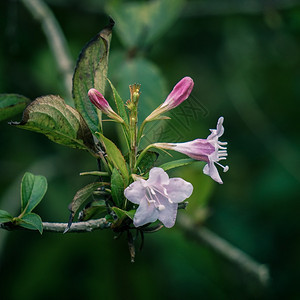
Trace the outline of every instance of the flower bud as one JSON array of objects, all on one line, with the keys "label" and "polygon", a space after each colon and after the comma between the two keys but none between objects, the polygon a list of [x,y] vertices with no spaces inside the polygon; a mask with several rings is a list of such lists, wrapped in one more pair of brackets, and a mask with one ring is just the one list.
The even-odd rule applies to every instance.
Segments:
[{"label": "flower bud", "polygon": [[116,114],[110,106],[109,104],[102,94],[97,90],[93,88],[88,91],[88,95],[91,102],[99,109],[109,117],[113,119],[118,122],[122,123],[125,121],[117,114]]},{"label": "flower bud", "polygon": [[194,84],[193,79],[189,77],[185,77],[179,81],[175,86],[164,102],[161,106],[161,108],[167,108],[167,110],[173,109],[174,108],[181,104],[182,102],[188,98],[193,88]]},{"label": "flower bud", "polygon": [[194,84],[192,78],[188,77],[184,77],[175,85],[173,89],[164,102],[147,117],[145,121],[148,122],[156,119],[159,115],[176,107],[179,105],[188,98],[193,88]]}]

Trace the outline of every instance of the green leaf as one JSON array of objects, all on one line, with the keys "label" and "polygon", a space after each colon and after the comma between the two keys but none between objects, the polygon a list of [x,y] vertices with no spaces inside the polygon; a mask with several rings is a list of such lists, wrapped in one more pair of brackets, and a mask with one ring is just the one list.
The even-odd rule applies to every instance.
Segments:
[{"label": "green leaf", "polygon": [[29,214],[25,214],[20,220],[19,226],[23,227],[28,229],[37,230],[42,234],[43,232],[43,228],[42,221],[39,215],[38,215],[34,213],[27,213]]},{"label": "green leaf", "polygon": [[159,155],[157,152],[149,151],[147,151],[140,162],[139,163],[137,167],[138,171],[139,169],[140,174],[144,174],[148,172],[153,166]]},{"label": "green leaf", "polygon": [[80,216],[79,220],[82,221],[84,221],[92,219],[97,219],[101,217],[103,217],[103,215],[107,213],[107,207],[105,201],[106,200],[100,200],[98,201],[93,201],[89,206],[84,208],[80,213],[79,216]]},{"label": "green leaf", "polygon": [[118,113],[125,122],[127,125],[128,123],[128,117],[125,108],[125,104],[124,102],[113,85],[109,79],[107,79],[110,85],[113,92],[114,99],[118,112]]},{"label": "green leaf", "polygon": [[16,94],[0,94],[0,121],[11,118],[12,117],[22,112],[25,108],[30,102],[31,101],[27,98],[23,96]]},{"label": "green leaf", "polygon": [[119,220],[123,220],[125,217],[129,217],[132,221],[134,216],[134,215],[136,211],[137,210],[133,210],[127,211],[123,210],[117,207],[112,207],[112,210],[116,213],[116,217],[117,216]]},{"label": "green leaf", "polygon": [[44,196],[47,190],[47,181],[45,177],[40,175],[33,175],[32,173],[26,172],[23,177],[22,179],[21,186],[21,213],[24,214],[30,213],[40,202]]},{"label": "green leaf", "polygon": [[73,76],[73,96],[76,108],[82,115],[92,132],[99,131],[99,121],[97,109],[94,106],[90,101],[88,97],[88,90],[91,88],[95,88],[104,95],[105,91],[106,78],[108,69],[108,59],[112,28],[114,24],[112,21],[111,24],[100,32],[91,40],[87,44],[83,49],[79,56]]},{"label": "green leaf", "polygon": [[193,159],[189,158],[185,159],[181,159],[165,163],[160,166],[159,167],[166,171],[171,169],[183,166],[189,165],[194,162],[197,162]]},{"label": "green leaf", "polygon": [[124,185],[127,186],[129,179],[129,175],[125,160],[121,152],[113,142],[105,137],[100,133],[97,132],[96,134],[99,138],[103,144],[104,147],[106,151],[107,156],[114,166],[121,174],[124,180]]},{"label": "green leaf", "polygon": [[92,195],[94,191],[101,187],[110,185],[107,183],[100,182],[97,182],[89,184],[88,185],[77,191],[69,207],[70,210],[72,214],[72,221],[76,213],[82,204]]},{"label": "green leaf", "polygon": [[121,1],[108,1],[107,12],[116,22],[116,30],[121,40],[126,47],[133,48],[146,46],[150,44],[165,33],[170,28],[177,18],[181,10],[184,0],[154,0],[156,1],[138,2],[127,2],[125,3]]},{"label": "green leaf", "polygon": [[23,113],[23,117],[21,122],[13,122],[11,124],[21,128],[41,133],[45,135],[51,140],[59,144],[74,148],[91,150],[93,152],[97,152],[93,137],[86,123],[78,111],[71,107],[65,104],[64,100],[58,96],[50,95],[47,96],[39,97],[28,106]]},{"label": "green leaf", "polygon": [[13,218],[7,211],[1,210],[0,211],[0,223],[2,223],[11,222]]},{"label": "green leaf", "polygon": [[115,167],[112,172],[111,179],[111,194],[115,204],[119,207],[122,207],[125,199],[124,194],[124,180],[122,176],[121,176],[119,172]]}]

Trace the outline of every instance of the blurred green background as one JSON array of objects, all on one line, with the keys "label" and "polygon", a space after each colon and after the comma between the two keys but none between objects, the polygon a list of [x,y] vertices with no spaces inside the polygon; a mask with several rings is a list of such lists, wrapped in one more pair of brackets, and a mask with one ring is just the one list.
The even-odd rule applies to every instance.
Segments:
[{"label": "blurred green background", "polygon": [[[116,21],[112,39],[109,68],[109,76],[125,101],[129,96],[128,84],[136,82],[142,83],[142,95],[140,101],[141,119],[162,102],[175,84],[184,76],[191,76],[196,83],[190,99],[170,113],[172,120],[149,126],[146,143],[151,141],[176,142],[206,137],[220,115],[225,117],[225,134],[221,141],[228,141],[230,172],[221,175],[225,185],[219,185],[202,174],[202,164],[180,169],[169,174],[190,180],[196,189],[185,214],[197,219],[207,213],[206,226],[260,262],[269,266],[271,274],[270,286],[264,289],[255,280],[221,257],[186,236],[176,227],[146,236],[144,249],[137,253],[136,262],[131,265],[125,237],[115,240],[111,231],[66,235],[45,233],[41,236],[36,232],[0,232],[0,299],[224,299],[299,299],[300,242],[299,237],[299,187],[300,175],[299,142],[300,52],[300,1],[205,0],[201,1],[114,1],[46,0],[66,36],[74,65],[80,51],[87,41],[108,24],[108,14]],[[6,121],[0,123],[0,207],[14,214],[18,213],[20,180],[25,171],[46,175],[50,187],[45,198],[36,210],[44,220],[66,222],[68,218],[67,206],[78,189],[88,183],[92,179],[78,176],[81,171],[96,170],[96,163],[90,154],[56,145],[42,135],[10,127]],[[62,78],[40,25],[20,1],[2,0],[0,6],[0,93],[17,93],[33,99],[41,95],[54,94],[66,96]],[[114,126],[105,124],[106,134],[116,141],[119,133]],[[161,154],[161,161],[170,160],[166,155]],[[19,122],[21,115],[13,119]]]}]

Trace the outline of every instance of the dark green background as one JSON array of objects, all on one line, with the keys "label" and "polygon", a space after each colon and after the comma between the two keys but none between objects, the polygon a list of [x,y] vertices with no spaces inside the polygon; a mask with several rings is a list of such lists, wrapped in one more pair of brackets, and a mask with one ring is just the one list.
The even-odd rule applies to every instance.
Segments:
[{"label": "dark green background", "polygon": [[[145,115],[163,101],[176,82],[185,76],[191,76],[196,84],[189,100],[194,106],[185,105],[169,113],[172,117],[163,133],[159,133],[160,125],[148,132],[150,141],[156,137],[162,142],[187,141],[196,138],[205,138],[220,116],[225,117],[225,134],[221,141],[228,141],[230,171],[222,176],[225,185],[218,185],[201,173],[202,165],[180,169],[170,175],[182,177],[194,183],[195,191],[186,213],[191,216],[209,210],[209,217],[205,222],[206,226],[259,261],[269,266],[272,278],[269,287],[264,289],[254,280],[216,254],[183,235],[177,227],[146,236],[144,250],[137,253],[136,262],[131,265],[125,237],[115,240],[111,231],[65,235],[45,233],[41,236],[36,232],[0,232],[0,299],[7,299],[211,299],[299,299],[299,255],[300,251],[299,232],[299,128],[300,70],[300,1],[206,1],[186,1],[174,21],[148,45],[141,39],[136,47],[127,45],[116,27],[113,34],[109,75],[124,99],[128,99],[127,80],[142,82],[141,115]],[[53,143],[42,135],[10,127],[6,121],[0,123],[0,207],[18,215],[20,179],[26,170],[48,177],[49,189],[45,198],[36,210],[44,220],[66,222],[68,218],[67,206],[77,190],[89,182],[90,178],[78,176],[81,171],[96,170],[96,163],[88,153],[69,149]],[[41,95],[53,94],[66,95],[62,82],[40,24],[35,21],[20,1],[7,1],[0,2],[0,93],[18,93],[33,99]],[[48,0],[49,4],[66,36],[74,63],[84,44],[108,23],[107,1]],[[118,132],[110,125],[105,124],[107,134],[116,141]],[[129,73],[130,65],[137,62],[140,70]],[[132,25],[141,16],[137,15],[127,20]],[[165,155],[160,160],[169,160]]]}]

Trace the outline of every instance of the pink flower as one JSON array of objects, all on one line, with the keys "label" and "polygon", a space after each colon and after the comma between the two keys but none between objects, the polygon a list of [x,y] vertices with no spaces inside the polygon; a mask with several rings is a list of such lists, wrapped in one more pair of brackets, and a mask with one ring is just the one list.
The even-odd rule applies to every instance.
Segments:
[{"label": "pink flower", "polygon": [[118,114],[113,111],[108,102],[101,93],[97,90],[93,88],[88,91],[88,95],[91,102],[99,109],[109,117],[113,119],[118,122],[123,123],[124,121]]},{"label": "pink flower", "polygon": [[153,144],[153,147],[172,150],[177,151],[186,155],[196,160],[200,160],[208,163],[204,166],[203,173],[210,176],[212,179],[221,184],[223,183],[221,179],[217,169],[215,165],[216,164],[222,167],[224,172],[227,172],[229,168],[228,166],[224,166],[218,162],[221,160],[225,160],[227,156],[227,147],[226,149],[227,142],[220,142],[219,139],[224,133],[224,129],[223,124],[224,118],[220,117],[217,124],[217,129],[211,129],[211,134],[205,139],[195,139],[195,140],[183,143],[157,143]]},{"label": "pink flower", "polygon": [[178,208],[178,204],[191,196],[193,189],[192,184],[180,178],[169,178],[168,174],[161,168],[154,167],[150,171],[148,180],[141,179],[134,182],[127,187],[124,192],[125,197],[134,204],[140,204],[134,216],[133,224],[137,227],[159,220],[168,228],[172,227],[175,223]]},{"label": "pink flower", "polygon": [[156,109],[146,118],[146,122],[148,122],[156,119],[157,116],[178,106],[179,105],[188,98],[193,88],[194,84],[192,78],[188,77],[184,77],[176,84],[171,92],[163,103]]}]

